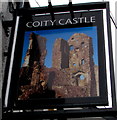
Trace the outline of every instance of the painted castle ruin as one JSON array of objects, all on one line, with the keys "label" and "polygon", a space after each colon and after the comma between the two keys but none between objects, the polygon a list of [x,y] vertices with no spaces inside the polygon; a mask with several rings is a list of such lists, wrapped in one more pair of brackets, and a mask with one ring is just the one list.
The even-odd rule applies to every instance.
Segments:
[{"label": "painted castle ruin", "polygon": [[53,47],[52,56],[52,67],[48,69],[45,65],[45,60],[48,50],[47,52],[46,45],[46,38],[43,37],[34,33],[30,34],[29,42],[29,46],[25,57],[24,64],[22,65],[19,77],[19,81],[20,85],[19,90],[19,98],[20,100],[24,100],[32,98],[65,98],[84,97],[99,96],[99,91],[98,70],[98,66],[94,64],[93,55],[93,51],[92,38],[83,33],[76,33],[71,36],[67,41],[61,38],[56,39]]}]

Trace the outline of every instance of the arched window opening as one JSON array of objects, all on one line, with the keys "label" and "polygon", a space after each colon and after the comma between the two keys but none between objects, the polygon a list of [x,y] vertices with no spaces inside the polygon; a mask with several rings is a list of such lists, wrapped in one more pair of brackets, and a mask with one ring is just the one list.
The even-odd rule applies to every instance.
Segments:
[{"label": "arched window opening", "polygon": [[82,80],[86,79],[85,78],[85,76],[83,75],[79,75],[79,79]]},{"label": "arched window opening", "polygon": [[70,50],[74,50],[74,46],[72,46],[74,45],[70,46]]},{"label": "arched window opening", "polygon": [[76,63],[73,63],[73,66],[76,66]]},{"label": "arched window opening", "polygon": [[84,65],[85,64],[85,60],[83,58],[81,61],[81,65]]},{"label": "arched window opening", "polygon": [[84,47],[84,42],[83,43],[82,41],[81,46]]}]

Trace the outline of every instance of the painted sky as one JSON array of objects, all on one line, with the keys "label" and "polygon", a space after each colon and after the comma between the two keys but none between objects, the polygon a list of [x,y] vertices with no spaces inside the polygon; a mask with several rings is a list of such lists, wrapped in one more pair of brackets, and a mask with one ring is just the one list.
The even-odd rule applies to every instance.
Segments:
[{"label": "painted sky", "polygon": [[98,64],[98,54],[97,49],[98,51],[97,40],[97,27],[93,26],[94,27],[87,27],[75,28],[71,28],[57,29],[47,30],[31,31],[25,32],[24,40],[24,44],[22,56],[22,60],[21,64],[23,64],[24,60],[24,56],[25,57],[29,42],[29,36],[31,32],[35,32],[34,33],[44,37],[47,39],[46,47],[47,51],[46,60],[45,58],[45,63],[46,67],[50,68],[51,66],[52,68],[52,50],[54,43],[54,41],[58,38],[64,38],[62,39],[67,40],[75,33],[83,33],[87,35],[92,38],[94,53],[94,57],[93,55],[94,61],[94,62],[97,66]]}]

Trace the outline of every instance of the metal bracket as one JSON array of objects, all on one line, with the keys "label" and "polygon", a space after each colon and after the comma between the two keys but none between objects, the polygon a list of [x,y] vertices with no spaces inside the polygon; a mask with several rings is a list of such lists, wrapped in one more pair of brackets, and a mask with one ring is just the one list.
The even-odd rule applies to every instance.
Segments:
[{"label": "metal bracket", "polygon": [[[52,11],[53,7],[51,1],[52,0],[48,0],[48,7],[50,10],[50,12],[52,19],[53,22],[55,19],[53,9]],[[55,26],[55,23],[54,24]]]},{"label": "metal bracket", "polygon": [[111,19],[116,29],[117,29],[117,24],[115,20],[112,15],[112,12],[110,15],[110,19]]},{"label": "metal bracket", "polygon": [[74,13],[72,7],[72,0],[69,0],[69,4],[68,5],[70,9],[70,13],[73,20],[74,17]]}]

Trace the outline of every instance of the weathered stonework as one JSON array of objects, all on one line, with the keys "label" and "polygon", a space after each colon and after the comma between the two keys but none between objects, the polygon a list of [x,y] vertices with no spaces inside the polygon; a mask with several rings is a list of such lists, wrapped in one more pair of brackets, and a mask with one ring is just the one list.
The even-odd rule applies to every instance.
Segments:
[{"label": "weathered stonework", "polygon": [[53,48],[52,63],[52,67],[48,68],[44,65],[45,59],[47,53],[46,46],[46,38],[40,36],[33,33],[30,36],[30,40],[28,49],[26,54],[25,61],[22,68],[21,67],[20,77],[20,81],[22,81],[21,87],[22,95],[18,98],[23,99],[28,99],[36,93],[36,94],[41,95],[48,98],[48,95],[49,93],[46,91],[52,91],[50,92],[54,95],[50,96],[49,97],[63,98],[82,97],[98,96],[99,94],[98,73],[98,66],[94,65],[93,57],[93,53],[92,38],[91,38],[85,34],[81,33],[76,33],[70,37],[68,41],[61,38],[55,40],[55,42]]},{"label": "weathered stonework", "polygon": [[[71,36],[66,45],[64,43],[64,47],[69,46],[69,59],[65,59],[70,61],[64,61],[63,62],[63,63],[58,60],[61,60],[63,56],[59,56],[64,52],[59,49],[57,49],[57,46],[61,47],[61,44],[57,41],[55,41],[55,45],[54,50],[53,48],[54,53],[58,53],[60,54],[56,54],[56,58],[54,55],[53,60],[53,64],[54,62],[57,63],[52,67],[54,67],[57,69],[61,69],[60,71],[61,73],[58,78],[56,75],[57,80],[56,78],[54,81],[53,86],[53,90],[55,90],[57,94],[58,91],[62,93],[61,97],[78,97],[85,96],[83,97],[90,96],[97,96],[96,89],[95,73],[94,70],[93,54],[92,39],[86,35],[82,33],[75,33],[75,34]],[[62,68],[61,65],[66,63],[67,62],[69,63],[69,68],[66,67]],[[63,75],[62,72],[62,71],[64,71]],[[58,59],[54,59],[57,58],[58,56]],[[75,92],[73,91],[77,91],[78,92]],[[64,87],[64,91],[63,89]],[[55,66],[56,64],[56,67]],[[64,92],[65,91],[67,92]]]},{"label": "weathered stonework", "polygon": [[61,69],[68,68],[69,66],[69,46],[66,40],[65,40],[61,38],[57,39],[56,40],[53,48],[53,52],[52,65],[54,68]]},{"label": "weathered stonework", "polygon": [[29,41],[30,39],[29,44],[29,46],[25,57],[25,61],[23,65],[22,66],[19,78],[20,78],[20,82],[21,86],[20,91],[21,89],[21,96],[20,94],[19,99],[28,99],[31,95],[35,93],[39,93],[39,94],[43,92],[43,91],[46,87],[46,83],[47,83],[45,79],[44,70],[44,62],[46,54],[46,38],[40,36],[33,33],[31,33],[30,36]]},{"label": "weathered stonework", "polygon": [[[95,87],[96,89],[95,83],[95,79],[94,66],[93,57],[93,53],[92,38],[88,37],[86,34],[82,33],[76,33],[68,40],[69,46],[73,46],[75,48],[72,50],[70,50],[70,65],[68,65],[72,68],[77,68],[76,71],[76,73],[73,73],[76,78],[77,76],[78,81],[80,86],[83,86],[87,85],[88,89],[88,95],[91,96],[96,96],[96,92]],[[84,80],[80,79],[81,74],[82,75],[84,76]]]},{"label": "weathered stonework", "polygon": [[96,65],[94,65],[95,76],[96,84],[96,90],[97,96],[101,95],[99,93],[99,75],[98,70],[100,68]]}]

